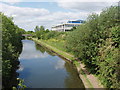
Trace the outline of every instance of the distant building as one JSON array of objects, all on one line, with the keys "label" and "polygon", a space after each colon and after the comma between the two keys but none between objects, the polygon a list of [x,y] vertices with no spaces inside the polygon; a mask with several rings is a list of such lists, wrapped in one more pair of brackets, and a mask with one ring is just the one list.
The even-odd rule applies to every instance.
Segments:
[{"label": "distant building", "polygon": [[63,31],[64,32],[69,31],[74,27],[76,27],[85,22],[82,20],[77,20],[75,21],[69,21],[65,23],[61,24],[59,24],[55,26],[52,27],[52,31]]}]

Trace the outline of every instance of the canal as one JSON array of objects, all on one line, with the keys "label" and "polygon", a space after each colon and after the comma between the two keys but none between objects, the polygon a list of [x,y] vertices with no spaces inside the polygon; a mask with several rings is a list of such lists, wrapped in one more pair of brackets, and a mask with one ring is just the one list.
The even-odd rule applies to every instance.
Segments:
[{"label": "canal", "polygon": [[21,54],[19,58],[20,62],[20,66],[18,70],[17,71],[19,74],[18,78],[24,79],[24,84],[29,88],[84,88],[84,86],[76,71],[75,66],[58,56],[54,53],[49,50],[46,49],[46,48],[39,45],[34,42],[35,41],[29,40],[22,40],[23,45],[23,49]]}]

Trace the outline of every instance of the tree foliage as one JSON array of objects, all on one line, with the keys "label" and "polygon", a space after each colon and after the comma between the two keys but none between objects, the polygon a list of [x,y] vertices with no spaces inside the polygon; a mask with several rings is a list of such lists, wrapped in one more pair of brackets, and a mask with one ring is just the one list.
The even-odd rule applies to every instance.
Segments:
[{"label": "tree foliage", "polygon": [[94,14],[90,15],[85,23],[79,26],[77,29],[70,33],[66,40],[66,49],[67,47],[68,51],[72,51],[76,57],[77,57],[85,63],[86,67],[88,67],[90,72],[95,74],[98,75],[103,85],[104,84],[106,87],[111,88],[119,88],[120,82],[120,62],[119,58],[120,58],[119,54],[120,38],[120,20],[118,10],[119,7],[117,6],[113,6],[115,7],[111,7],[104,10],[102,12],[100,15]]},{"label": "tree foliage", "polygon": [[14,24],[11,18],[7,17],[2,13],[0,13],[0,17],[2,17],[2,82],[3,88],[11,88],[13,83],[12,81],[13,79],[13,75],[15,74],[15,70],[16,70],[18,63],[19,65],[18,57],[22,49],[22,43],[21,41],[22,37],[22,33],[26,32],[25,31]]},{"label": "tree foliage", "polygon": [[36,26],[35,30],[34,28],[36,36],[38,39],[43,39],[44,37],[43,36],[45,32],[45,30],[43,26],[38,27],[40,26]]}]

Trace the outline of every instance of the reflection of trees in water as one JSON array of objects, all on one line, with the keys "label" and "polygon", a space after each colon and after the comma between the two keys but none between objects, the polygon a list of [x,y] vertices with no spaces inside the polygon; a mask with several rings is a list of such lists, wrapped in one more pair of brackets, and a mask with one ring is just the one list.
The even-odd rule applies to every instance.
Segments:
[{"label": "reflection of trees in water", "polygon": [[69,88],[84,88],[84,86],[80,78],[79,77],[77,72],[76,69],[75,69],[73,64],[69,63],[66,62],[65,65],[66,71],[67,71],[69,75],[67,76],[66,77],[64,82],[66,87]]},{"label": "reflection of trees in water", "polygon": [[[0,90],[1,90],[2,86],[2,63],[1,52],[0,53]],[[1,50],[1,49],[0,48],[0,50]]]},{"label": "reflection of trees in water", "polygon": [[35,43],[36,50],[38,50],[43,53],[47,52],[49,54],[52,56],[55,56],[55,53],[48,49],[40,45]]},{"label": "reflection of trees in water", "polygon": [[3,88],[2,86],[3,90],[8,90],[8,88],[11,89],[13,87],[17,87],[19,82],[17,79],[17,78],[19,74],[19,73],[16,72],[17,68],[18,70],[19,61],[18,60],[13,64],[15,64],[13,68],[11,70],[11,74],[10,72],[9,76],[4,78],[4,76],[2,76],[2,85],[4,86]]},{"label": "reflection of trees in water", "polygon": [[45,53],[45,50],[43,46],[42,48],[42,46],[35,43],[36,50],[38,50],[43,53]]}]

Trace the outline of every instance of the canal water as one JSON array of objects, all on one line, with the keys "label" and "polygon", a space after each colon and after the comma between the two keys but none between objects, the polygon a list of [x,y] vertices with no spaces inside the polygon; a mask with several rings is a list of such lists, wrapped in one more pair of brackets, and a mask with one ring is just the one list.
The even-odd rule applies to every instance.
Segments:
[{"label": "canal water", "polygon": [[24,84],[29,88],[84,88],[84,86],[81,80],[78,76],[77,72],[75,68],[71,63],[66,61],[49,50],[46,49],[46,48],[39,45],[34,42],[35,41],[29,40],[22,40],[23,44],[23,50],[19,58],[20,62],[20,66],[18,70],[17,71],[19,74],[18,78],[24,79]]}]

